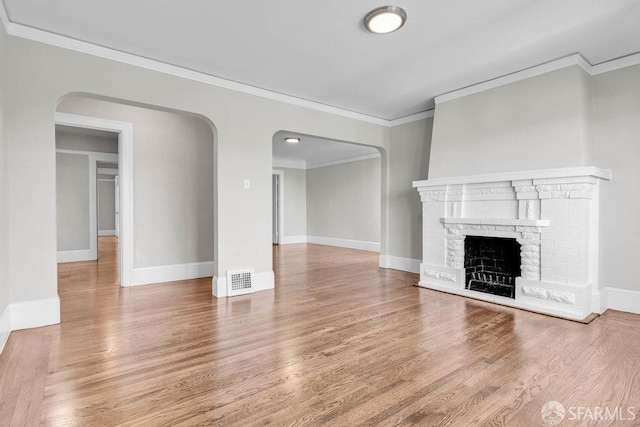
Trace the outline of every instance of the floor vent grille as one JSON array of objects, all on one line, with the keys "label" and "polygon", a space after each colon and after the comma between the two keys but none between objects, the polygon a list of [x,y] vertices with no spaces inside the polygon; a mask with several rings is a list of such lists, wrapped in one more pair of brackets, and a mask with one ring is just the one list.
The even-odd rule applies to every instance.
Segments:
[{"label": "floor vent grille", "polygon": [[245,294],[250,293],[254,291],[253,284],[253,269],[248,269],[244,270],[228,271],[227,274],[227,291],[228,296],[232,296]]}]

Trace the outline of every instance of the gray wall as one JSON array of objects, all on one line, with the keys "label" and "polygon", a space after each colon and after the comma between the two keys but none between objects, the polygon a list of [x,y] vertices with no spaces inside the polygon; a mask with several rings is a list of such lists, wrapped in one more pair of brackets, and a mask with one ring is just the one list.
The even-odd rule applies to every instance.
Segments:
[{"label": "gray wall", "polygon": [[284,179],[284,236],[303,236],[307,234],[307,213],[306,190],[306,171],[302,169],[284,168],[277,168],[276,166],[275,170],[282,170]]},{"label": "gray wall", "polygon": [[[70,93],[87,93],[175,111],[185,111],[205,117],[215,124],[217,147],[217,231],[216,274],[224,276],[227,270],[254,267],[256,274],[272,271],[271,214],[272,137],[278,131],[284,129],[349,142],[363,142],[386,149],[390,129],[381,125],[260,97],[85,54],[10,36],[2,64],[8,68],[4,108],[5,117],[7,194],[9,261],[9,279],[12,302],[54,298],[57,294],[55,195],[54,112],[60,98]],[[243,190],[244,179],[251,179],[251,190]]]},{"label": "gray wall", "polygon": [[98,231],[111,231],[116,229],[115,222],[115,180],[99,180],[97,183],[97,199]]},{"label": "gray wall", "polygon": [[95,135],[85,135],[62,131],[61,131],[59,126],[56,126],[56,148],[61,149],[81,151],[88,151],[110,153],[118,153],[118,136],[114,133],[112,137],[108,137]]},{"label": "gray wall", "polygon": [[438,104],[435,113],[429,172],[429,178],[496,172],[588,165],[594,162],[588,128],[590,116],[588,75],[577,65],[563,69]]},{"label": "gray wall", "polygon": [[372,242],[380,242],[381,218],[381,158],[365,160],[311,169],[307,170],[306,186],[307,190],[307,235],[312,236],[325,237]]},{"label": "gray wall", "polygon": [[419,195],[412,185],[413,181],[426,179],[428,175],[433,118],[428,118],[423,120],[413,122],[391,128],[389,155],[389,179],[388,206],[389,236],[388,240],[389,250],[389,255],[418,260],[422,260],[422,206]]},{"label": "gray wall", "polygon": [[640,258],[640,166],[640,66],[633,66],[593,77],[593,99],[594,111],[593,132],[596,149],[597,166],[612,169],[613,175],[612,181],[603,184],[601,194],[600,231],[600,285],[640,291],[640,282],[637,277],[636,264]]},{"label": "gray wall", "polygon": [[4,58],[0,61],[0,316],[4,313],[10,301],[10,294],[7,271],[8,245],[8,224],[6,215],[7,203],[7,196],[5,190],[6,181],[5,176],[7,170],[6,166],[5,149],[4,112],[4,96],[5,74],[6,60],[3,59],[7,57],[6,50],[6,35],[0,28],[0,58]]},{"label": "gray wall", "polygon": [[81,154],[56,153],[57,220],[57,251],[65,251],[89,249],[90,245],[90,196],[89,173],[89,156]]},{"label": "gray wall", "polygon": [[133,123],[133,177],[134,267],[137,268],[214,261],[214,169],[214,157],[213,134],[210,126],[202,120],[188,116],[85,98],[64,98],[58,106],[58,111]]}]

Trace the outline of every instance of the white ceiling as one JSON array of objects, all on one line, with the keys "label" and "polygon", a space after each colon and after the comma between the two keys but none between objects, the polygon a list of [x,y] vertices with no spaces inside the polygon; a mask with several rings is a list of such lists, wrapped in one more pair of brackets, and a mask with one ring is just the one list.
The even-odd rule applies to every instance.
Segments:
[{"label": "white ceiling", "polygon": [[[337,162],[342,162],[366,158],[371,158],[381,155],[376,148],[311,136],[295,134],[290,132],[280,131],[275,134],[273,138],[273,163],[277,166],[283,166],[303,168],[315,167]],[[301,138],[300,142],[296,144],[287,143],[284,139],[289,136],[296,136]]]},{"label": "white ceiling", "polygon": [[372,35],[364,30],[362,22],[365,13],[382,4],[377,0],[346,0],[301,1],[269,0],[203,1],[111,0],[102,2],[82,0],[4,0],[10,21],[265,89],[389,120],[432,109],[434,96],[504,75],[575,53],[580,53],[593,65],[640,51],[640,0],[487,0],[421,1],[399,0],[389,3],[403,7],[408,13],[407,23],[400,31],[386,35]]}]

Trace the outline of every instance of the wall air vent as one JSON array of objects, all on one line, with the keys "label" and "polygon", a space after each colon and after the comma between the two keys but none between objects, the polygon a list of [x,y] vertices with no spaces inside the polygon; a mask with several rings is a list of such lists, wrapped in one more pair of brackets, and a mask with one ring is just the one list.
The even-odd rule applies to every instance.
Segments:
[{"label": "wall air vent", "polygon": [[228,271],[227,274],[227,296],[233,296],[240,295],[254,292],[252,277],[253,279],[253,269],[248,269],[244,270]]}]

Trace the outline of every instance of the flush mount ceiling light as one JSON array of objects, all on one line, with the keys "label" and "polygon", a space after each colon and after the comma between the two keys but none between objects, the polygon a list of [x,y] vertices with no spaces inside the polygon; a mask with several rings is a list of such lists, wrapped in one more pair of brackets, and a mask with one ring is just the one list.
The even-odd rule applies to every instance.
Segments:
[{"label": "flush mount ceiling light", "polygon": [[385,34],[393,32],[399,29],[404,25],[407,16],[405,10],[396,6],[384,6],[372,10],[365,16],[364,23],[366,28],[371,32],[377,34]]},{"label": "flush mount ceiling light", "polygon": [[285,138],[285,141],[289,143],[295,144],[300,142],[300,138],[296,137],[289,137]]}]

